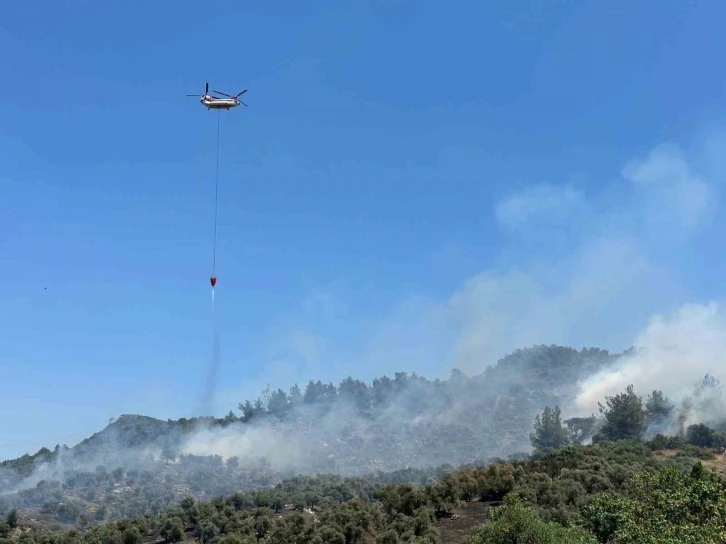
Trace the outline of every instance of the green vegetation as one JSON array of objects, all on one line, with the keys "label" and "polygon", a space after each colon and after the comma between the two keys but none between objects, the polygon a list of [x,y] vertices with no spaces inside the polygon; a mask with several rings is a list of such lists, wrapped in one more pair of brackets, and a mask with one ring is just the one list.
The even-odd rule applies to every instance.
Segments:
[{"label": "green vegetation", "polygon": [[[52,463],[65,456],[86,456],[98,451],[98,444],[148,444],[156,435],[159,459],[145,459],[132,468],[98,466],[94,471],[68,470],[62,480],[43,479],[19,492],[0,495],[0,544],[128,544],[193,540],[206,544],[437,543],[491,544],[521,542],[530,544],[659,543],[723,543],[726,539],[726,481],[719,470],[726,469],[726,459],[714,454],[726,445],[724,425],[686,424],[687,418],[659,391],[654,391],[643,401],[630,385],[623,393],[605,399],[598,416],[563,419],[558,403],[543,404],[544,409],[530,418],[528,437],[534,453],[513,455],[506,460],[488,458],[475,448],[478,442],[492,439],[492,427],[482,426],[486,435],[469,441],[477,425],[489,420],[472,413],[474,424],[424,427],[427,432],[448,432],[435,438],[412,434],[402,425],[398,437],[385,425],[364,427],[381,431],[368,447],[415,438],[432,449],[445,439],[458,448],[468,444],[474,449],[461,457],[473,462],[410,467],[355,476],[339,474],[287,474],[273,469],[268,460],[244,461],[179,454],[177,433],[193,430],[199,421],[162,422],[149,418],[127,417],[73,449],[46,450],[5,463],[7,481],[22,481],[21,476],[36,475],[37,462]],[[312,381],[304,392],[294,386],[289,395],[279,392],[242,404],[244,424],[304,425],[305,407],[322,418],[339,408],[358,421],[377,421],[386,407],[423,414],[457,404],[454,392],[490,391],[509,383],[506,374],[526,360],[537,384],[556,379],[557,369],[577,370],[593,352],[560,351],[545,349],[538,354],[560,354],[551,367],[534,365],[523,350],[501,361],[498,370],[489,372],[487,386],[456,371],[446,383],[398,373],[395,380],[376,380],[371,387],[350,378],[337,387]],[[512,425],[522,417],[518,412],[536,396],[531,390],[508,385],[515,401],[500,394],[491,409]],[[233,414],[205,423],[221,428],[242,424]],[[709,376],[693,396],[702,403],[701,391],[715,392],[716,382]],[[362,439],[340,433],[340,441],[348,440],[364,451]],[[467,399],[465,408],[492,400]],[[672,429],[672,436],[654,431]],[[541,390],[535,398],[549,398]]]},{"label": "green vegetation", "polygon": [[583,512],[585,523],[601,542],[660,544],[687,544],[724,542],[726,538],[726,487],[724,479],[707,470],[698,461],[689,474],[683,474],[672,467],[638,473],[632,477],[627,492],[621,495],[605,493],[597,497],[585,507]]},{"label": "green vegetation", "polygon": [[[127,414],[73,448],[58,446],[0,464],[0,493],[22,487],[20,492],[0,496],[0,510],[40,508],[43,515],[64,523],[75,523],[83,510],[91,512],[91,521],[143,515],[146,511],[157,512],[187,496],[202,499],[275,484],[294,475],[332,472],[348,475],[372,474],[403,469],[472,463],[528,449],[533,418],[544,406],[564,402],[566,394],[575,392],[577,380],[591,374],[619,357],[595,348],[579,350],[556,346],[540,346],[513,352],[478,376],[468,377],[454,369],[449,380],[431,380],[403,372],[375,379],[369,384],[348,377],[337,386],[311,380],[302,391],[296,384],[289,391],[265,391],[260,398],[240,403],[241,417],[231,413],[222,418],[200,418],[165,421]],[[262,454],[253,458],[223,460],[218,456],[185,455],[184,442],[201,429],[239,434],[262,427],[296,454],[288,465],[274,464]]]},{"label": "green vegetation", "polygon": [[[427,471],[380,475],[377,480],[326,475],[293,478],[270,488],[242,492],[204,502],[188,498],[156,514],[148,513],[135,519],[110,522],[79,532],[36,530],[23,534],[5,528],[5,542],[134,542],[154,534],[172,543],[190,534],[204,543],[231,542],[300,543],[337,542],[439,542],[439,528],[448,522],[446,514],[456,510],[463,501],[504,502],[502,506],[492,508],[489,521],[473,531],[468,542],[475,544],[510,542],[516,537],[532,543],[657,542],[714,543],[726,538],[726,480],[704,467],[694,454],[714,457],[706,450],[693,446],[681,450],[682,455],[660,460],[649,456],[657,444],[635,440],[623,440],[586,446],[568,445],[538,459],[462,467],[453,471],[427,475]],[[429,482],[423,485],[397,483],[414,477]]]},{"label": "green vegetation", "polygon": [[510,494],[505,498],[504,505],[493,510],[490,522],[475,529],[471,537],[467,540],[467,544],[485,544],[517,542],[524,542],[542,544],[595,544],[597,541],[594,536],[576,526],[566,527],[554,522],[545,522],[530,509],[518,495]]}]

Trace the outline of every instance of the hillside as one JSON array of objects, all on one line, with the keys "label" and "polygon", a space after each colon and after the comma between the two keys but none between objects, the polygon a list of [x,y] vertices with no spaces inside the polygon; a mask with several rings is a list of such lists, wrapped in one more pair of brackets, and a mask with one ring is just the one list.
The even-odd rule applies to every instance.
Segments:
[{"label": "hillside", "polygon": [[[85,543],[109,542],[129,544],[189,541],[218,544],[247,543],[279,544],[382,543],[481,544],[519,541],[523,537],[533,544],[591,544],[614,541],[630,544],[644,542],[716,544],[726,538],[723,522],[726,518],[726,479],[706,469],[699,459],[713,459],[710,450],[686,445],[676,439],[669,442],[669,454],[656,450],[658,443],[627,440],[584,446],[566,446],[536,459],[468,466],[446,471],[420,470],[378,475],[373,478],[356,478],[327,475],[293,478],[266,490],[240,492],[202,502],[186,497],[178,505],[131,519],[105,523],[81,532],[49,526],[32,513],[7,516],[13,526],[0,524],[0,543],[26,542]],[[676,517],[663,509],[669,505],[680,513]]]},{"label": "hillside", "polygon": [[511,353],[480,375],[469,377],[455,370],[448,380],[430,380],[398,371],[392,378],[378,377],[369,385],[349,377],[337,386],[311,380],[303,390],[294,385],[287,394],[279,389],[239,404],[240,416],[164,421],[140,415],[124,415],[72,448],[58,446],[0,464],[0,506],[42,509],[44,504],[59,500],[59,493],[73,496],[69,513],[59,517],[71,520],[93,497],[104,497],[107,515],[142,515],[141,502],[127,498],[140,491],[157,510],[188,495],[199,499],[273,484],[293,475],[326,472],[355,475],[417,467],[456,465],[509,455],[530,449],[528,436],[535,416],[545,405],[564,404],[576,393],[576,383],[619,357],[597,349],[576,350],[557,346],[539,346]]},{"label": "hillside", "polygon": [[[2,463],[4,492],[0,497],[0,536],[13,543],[23,535],[23,542],[142,542],[193,540],[209,543],[439,542],[480,544],[505,540],[520,530],[539,535],[531,542],[604,542],[616,531],[607,518],[652,498],[657,486],[692,510],[672,527],[674,535],[698,535],[697,542],[720,542],[725,536],[702,512],[726,512],[722,460],[713,454],[726,446],[726,419],[713,428],[694,422],[670,437],[652,432],[683,421],[697,398],[702,408],[722,394],[717,380],[708,374],[679,405],[655,390],[644,399],[631,389],[604,400],[601,416],[563,420],[559,404],[569,402],[578,381],[617,358],[605,352],[542,346],[516,352],[482,375],[469,378],[456,371],[445,382],[397,373],[393,379],[376,379],[370,386],[348,378],[337,387],[311,381],[303,393],[293,386],[290,395],[277,391],[241,405],[242,416],[167,421],[141,416],[123,416],[73,448],[58,447]],[[626,543],[660,530],[649,517],[619,537]],[[515,443],[533,453],[511,453],[507,462],[491,456]],[[523,385],[512,386],[511,376],[528,376]],[[659,504],[651,503],[649,516],[659,517]],[[521,412],[533,411],[527,426]],[[556,398],[536,412],[535,405]],[[207,449],[204,455],[190,453],[196,448]],[[632,519],[644,513],[633,509]],[[431,462],[448,456],[445,463]]]},{"label": "hillside", "polygon": [[[468,462],[485,455],[501,455],[529,447],[527,437],[534,415],[548,404],[563,403],[574,394],[577,382],[619,358],[603,350],[589,349],[580,351],[559,346],[539,346],[513,352],[479,375],[468,377],[455,370],[448,380],[428,380],[415,374],[396,372],[393,378],[381,377],[368,384],[349,378],[337,386],[311,380],[302,392],[295,384],[287,394],[281,390],[264,392],[260,398],[239,403],[240,417],[231,413],[223,419],[202,418],[165,421],[138,415],[122,415],[107,427],[70,449],[42,450],[36,455],[38,461],[51,462],[62,452],[67,461],[72,458],[84,462],[112,465],[123,462],[129,455],[135,459],[150,454],[157,456],[165,449],[170,454],[184,453],[187,438],[203,429],[223,429],[240,423],[239,431],[272,429],[286,440],[297,437],[306,442],[316,442],[319,434],[321,449],[312,447],[311,454],[333,453],[344,460],[370,442],[370,459],[376,458],[389,469],[391,464],[428,465],[444,462]],[[26,475],[35,463],[32,455],[0,464]],[[359,458],[347,464],[339,459],[335,468],[344,472],[360,470]],[[490,433],[497,433],[496,444],[487,438]],[[450,450],[439,450],[443,445],[450,445]],[[394,434],[399,440],[386,440]]]}]

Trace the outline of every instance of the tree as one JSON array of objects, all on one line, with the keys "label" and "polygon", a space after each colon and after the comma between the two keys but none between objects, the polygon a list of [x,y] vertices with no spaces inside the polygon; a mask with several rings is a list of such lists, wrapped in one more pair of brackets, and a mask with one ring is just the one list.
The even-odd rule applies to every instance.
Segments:
[{"label": "tree", "polygon": [[461,493],[461,489],[457,480],[452,474],[444,474],[433,486],[428,488],[430,501],[436,509],[437,512],[447,512],[458,504]]},{"label": "tree", "polygon": [[[318,542],[321,544],[345,544],[346,540],[345,536],[337,529],[335,527],[325,526],[320,532],[317,536],[317,540],[313,542]],[[395,542],[398,543],[397,539]]]},{"label": "tree", "polygon": [[718,380],[713,376],[707,373],[702,381],[701,388],[704,389],[712,389],[716,388],[720,385]]},{"label": "tree", "polygon": [[682,474],[676,467],[662,467],[658,469],[636,473],[628,484],[626,497],[608,492],[597,496],[582,509],[583,517],[587,526],[598,538],[600,542],[615,542],[626,544],[656,543],[661,544],[704,543],[720,543],[726,541],[726,528],[722,522],[726,517],[726,481],[697,463],[689,474]]},{"label": "tree", "polygon": [[12,528],[16,528],[18,523],[19,517],[17,509],[13,509],[7,514],[6,521],[8,526],[12,529]]},{"label": "tree", "polygon": [[337,388],[332,383],[324,384],[319,380],[310,380],[307,385],[303,397],[303,401],[307,404],[313,404],[330,403],[337,397]]},{"label": "tree", "polygon": [[247,422],[254,417],[255,413],[255,408],[250,400],[246,400],[245,403],[240,403],[238,408],[242,413],[242,421]]},{"label": "tree", "polygon": [[114,481],[119,482],[123,479],[124,474],[124,470],[122,467],[118,467],[111,472],[112,476],[114,480]]},{"label": "tree", "polygon": [[236,455],[227,459],[226,464],[227,468],[233,471],[237,470],[239,466],[239,459]]},{"label": "tree", "polygon": [[688,426],[686,434],[686,441],[690,444],[703,447],[712,447],[714,439],[715,431],[704,424],[695,424]]},{"label": "tree", "polygon": [[560,407],[557,405],[553,408],[546,406],[541,416],[538,414],[535,419],[534,426],[534,432],[530,434],[530,442],[535,450],[545,453],[569,443],[569,431],[562,425]]},{"label": "tree", "polygon": [[268,409],[269,413],[281,419],[285,416],[289,406],[287,395],[282,389],[278,389],[271,393],[268,403]]},{"label": "tree", "polygon": [[356,407],[358,411],[365,414],[369,411],[371,404],[371,395],[368,387],[364,382],[348,377],[342,381],[338,389],[338,395]]},{"label": "tree", "polygon": [[141,541],[141,534],[138,528],[134,526],[130,526],[123,533],[123,544],[139,544]]},{"label": "tree", "polygon": [[374,378],[372,385],[372,395],[373,403],[379,406],[384,405],[391,398],[393,391],[393,381],[385,375],[381,378]]},{"label": "tree", "polygon": [[593,415],[589,417],[575,417],[565,420],[564,423],[568,428],[570,435],[570,440],[575,443],[581,444],[593,436],[597,421],[596,417]]},{"label": "tree", "polygon": [[176,451],[171,444],[168,442],[163,445],[161,455],[161,459],[167,461],[167,462],[172,461],[172,462],[176,459],[177,455]]},{"label": "tree", "polygon": [[303,397],[303,401],[307,404],[315,404],[319,403],[322,397],[322,384],[319,379],[316,381],[311,379],[308,383],[305,390]]},{"label": "tree", "polygon": [[469,544],[525,543],[532,544],[598,544],[594,537],[578,527],[570,527],[566,528],[555,522],[546,522],[524,504],[523,500],[515,494],[510,494],[505,498],[503,506],[492,509],[491,514],[491,521],[474,529],[471,536],[465,542]]},{"label": "tree", "polygon": [[180,542],[183,538],[184,534],[184,528],[182,520],[177,517],[167,517],[160,530],[160,534],[165,540],[168,543]]},{"label": "tree", "polygon": [[606,397],[606,407],[599,403],[600,413],[604,415],[605,421],[598,435],[599,439],[613,440],[628,439],[639,439],[644,429],[645,415],[642,399],[634,393],[632,384],[626,388],[626,392],[612,397]]},{"label": "tree", "polygon": [[233,533],[228,533],[223,536],[216,541],[220,544],[257,544],[257,539],[250,535],[241,535]]},{"label": "tree", "polygon": [[323,384],[322,389],[322,398],[323,402],[330,404],[337,398],[337,389],[335,385],[331,382],[327,383],[328,384]]},{"label": "tree", "polygon": [[262,397],[258,397],[255,401],[253,411],[253,417],[257,417],[265,415],[267,411],[266,404]]},{"label": "tree", "polygon": [[664,396],[663,392],[659,390],[654,390],[647,399],[645,405],[645,424],[646,428],[656,427],[655,431],[661,431],[668,421],[675,407],[668,398]]},{"label": "tree", "polygon": [[289,396],[289,400],[291,407],[297,407],[303,402],[303,398],[302,393],[296,382],[290,389]]},{"label": "tree", "polygon": [[212,520],[208,519],[204,519],[198,524],[196,532],[198,537],[200,541],[204,544],[208,544],[214,540],[219,534],[219,528],[214,524]]},{"label": "tree", "polygon": [[94,518],[99,521],[106,519],[105,518],[107,513],[107,509],[105,505],[102,505],[98,507],[99,508],[95,511]]},{"label": "tree", "polygon": [[453,368],[450,372],[450,376],[449,380],[454,384],[459,385],[465,384],[468,378],[464,372],[457,368]]}]

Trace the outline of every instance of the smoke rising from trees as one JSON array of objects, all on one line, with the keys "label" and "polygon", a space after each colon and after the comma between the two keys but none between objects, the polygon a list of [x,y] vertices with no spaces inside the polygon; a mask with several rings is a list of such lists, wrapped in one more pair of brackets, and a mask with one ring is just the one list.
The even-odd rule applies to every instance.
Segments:
[{"label": "smoke rising from trees", "polygon": [[[683,297],[667,264],[683,256],[683,244],[717,217],[715,181],[695,173],[681,151],[663,146],[625,168],[617,207],[590,199],[584,192],[568,189],[556,213],[571,213],[579,234],[566,240],[572,249],[503,273],[492,269],[470,279],[446,301],[422,302],[385,323],[374,337],[383,343],[367,355],[373,361],[382,350],[398,354],[396,331],[417,331],[403,341],[418,344],[407,353],[442,353],[439,369],[446,364],[468,372],[452,371],[447,379],[426,379],[415,374],[397,373],[365,383],[351,377],[336,384],[314,381],[265,391],[259,399],[238,399],[240,409],[224,418],[169,421],[127,415],[72,449],[58,448],[16,460],[0,469],[0,488],[10,500],[37,504],[56,496],[60,484],[79,486],[100,482],[110,490],[121,474],[153,483],[159,506],[187,494],[203,496],[270,484],[297,473],[371,474],[378,471],[465,463],[532,451],[531,431],[540,413],[539,425],[566,425],[571,436],[586,441],[610,428],[600,406],[642,405],[642,421],[623,420],[634,434],[701,432],[693,426],[701,422],[718,428],[726,413],[718,384],[705,375],[720,377],[726,345],[726,319],[719,303],[679,305]],[[513,195],[514,204],[500,207],[497,217],[502,227],[520,239],[544,222],[544,231],[562,237],[561,225],[546,223],[557,192],[553,188]],[[616,355],[600,349],[574,349],[548,345],[553,341],[563,345],[618,345],[635,349]],[[305,343],[304,357],[320,363],[339,354],[322,353]],[[394,368],[395,357],[378,358],[378,367]],[[299,338],[317,338],[303,327],[298,330]],[[433,342],[420,332],[437,329]],[[535,200],[545,195],[544,209]]]},{"label": "smoke rising from trees", "polygon": [[702,389],[700,385],[705,376],[719,376],[726,367],[726,317],[716,303],[707,305],[686,305],[670,316],[655,316],[645,330],[637,336],[632,353],[619,360],[615,366],[608,368],[584,381],[575,402],[575,408],[584,413],[596,412],[598,403],[606,396],[612,396],[624,390],[631,383],[641,394],[656,390],[663,391],[676,405],[669,421],[660,423],[660,430],[674,432],[696,423],[711,425],[726,418],[726,405],[718,387]]}]

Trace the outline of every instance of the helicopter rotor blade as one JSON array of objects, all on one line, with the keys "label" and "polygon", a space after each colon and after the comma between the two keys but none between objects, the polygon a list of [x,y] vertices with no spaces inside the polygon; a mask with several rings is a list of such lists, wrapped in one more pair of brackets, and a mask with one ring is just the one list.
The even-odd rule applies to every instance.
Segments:
[{"label": "helicopter rotor blade", "polygon": [[249,106],[245,103],[241,101],[239,101],[240,103],[241,104],[246,106],[247,107]]},{"label": "helicopter rotor blade", "polygon": [[232,96],[228,94],[218,91],[214,90],[213,92],[232,98]]},{"label": "helicopter rotor blade", "polygon": [[208,94],[209,88],[209,83],[207,82],[206,81],[205,94]]},{"label": "helicopter rotor blade", "polygon": [[237,98],[243,94],[247,92],[247,89],[244,90],[237,94],[235,98]]}]

